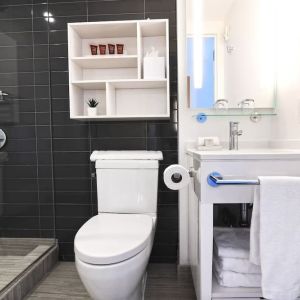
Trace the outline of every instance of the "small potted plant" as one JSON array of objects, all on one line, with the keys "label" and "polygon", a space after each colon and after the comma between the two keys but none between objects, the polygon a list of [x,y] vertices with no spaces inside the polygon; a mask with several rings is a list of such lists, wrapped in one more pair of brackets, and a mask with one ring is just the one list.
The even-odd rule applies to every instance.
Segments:
[{"label": "small potted plant", "polygon": [[95,99],[92,98],[87,101],[88,106],[87,109],[88,116],[89,116],[93,117],[97,115],[97,107],[99,103],[96,99]]}]

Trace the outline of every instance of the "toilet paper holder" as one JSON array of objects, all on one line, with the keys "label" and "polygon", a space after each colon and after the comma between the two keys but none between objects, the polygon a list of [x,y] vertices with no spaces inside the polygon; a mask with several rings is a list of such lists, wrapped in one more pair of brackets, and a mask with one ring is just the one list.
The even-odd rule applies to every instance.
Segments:
[{"label": "toilet paper holder", "polygon": [[191,169],[189,170],[182,166],[182,165],[175,164],[167,167],[164,171],[163,177],[165,185],[170,189],[173,190],[179,190],[185,187],[189,184],[190,180],[189,177],[194,176],[195,172]]},{"label": "toilet paper holder", "polygon": [[196,176],[197,172],[194,168],[195,167],[191,167],[189,170],[189,175],[192,179],[193,178]]},{"label": "toilet paper holder", "polygon": [[[171,176],[171,180],[175,183],[177,183],[181,182],[182,178],[182,175],[179,173],[175,173]],[[197,173],[196,171],[193,167],[191,168],[190,168],[188,172],[190,177],[193,178],[195,177]]]}]

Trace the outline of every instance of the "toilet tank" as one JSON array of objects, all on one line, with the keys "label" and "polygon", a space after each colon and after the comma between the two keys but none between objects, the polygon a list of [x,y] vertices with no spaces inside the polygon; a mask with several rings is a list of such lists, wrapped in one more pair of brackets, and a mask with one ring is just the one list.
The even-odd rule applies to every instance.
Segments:
[{"label": "toilet tank", "polygon": [[94,151],[91,156],[91,161],[95,162],[97,181],[98,212],[117,213],[156,213],[157,209],[158,175],[159,160],[163,158],[161,151]]}]

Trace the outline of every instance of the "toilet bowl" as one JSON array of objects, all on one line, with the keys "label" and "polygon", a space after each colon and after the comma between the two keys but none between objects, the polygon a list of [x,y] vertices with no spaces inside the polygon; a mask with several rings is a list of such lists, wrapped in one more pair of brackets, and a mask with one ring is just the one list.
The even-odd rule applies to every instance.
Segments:
[{"label": "toilet bowl", "polygon": [[143,299],[143,295],[145,282],[145,273],[152,247],[156,221],[154,217],[144,215],[99,214],[88,221],[78,232],[75,239],[75,244],[76,266],[80,277],[92,299],[101,300],[139,300]]},{"label": "toilet bowl", "polygon": [[96,162],[98,209],[98,214],[90,219],[80,228],[75,237],[74,245],[76,268],[81,279],[92,299],[99,300],[143,300],[146,278],[146,269],[152,248],[156,225],[158,174],[158,160],[162,160],[162,153],[150,151],[95,151],[91,156],[91,160]]}]

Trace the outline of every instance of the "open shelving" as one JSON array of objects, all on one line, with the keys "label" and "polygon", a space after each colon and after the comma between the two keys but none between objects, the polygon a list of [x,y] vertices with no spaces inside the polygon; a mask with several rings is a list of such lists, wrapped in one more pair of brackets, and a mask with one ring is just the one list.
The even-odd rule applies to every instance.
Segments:
[{"label": "open shelving", "polygon": [[242,298],[246,300],[249,299],[254,300],[258,299],[257,300],[261,299],[262,295],[262,293],[261,288],[251,288],[241,287],[237,288],[227,287],[223,287],[218,284],[216,279],[213,275],[212,286],[212,298],[215,299],[229,299],[227,300],[234,299],[242,299]]},{"label": "open shelving", "polygon": [[[68,23],[69,69],[70,115],[72,119],[92,120],[101,119],[107,120],[114,119],[158,119],[169,118],[170,114],[169,67],[169,43],[168,20],[161,20],[122,21],[110,22],[94,22]],[[165,76],[157,79],[143,79],[143,58],[150,52],[153,46],[160,56],[165,58]],[[90,44],[109,44],[124,44],[124,54],[104,55],[90,55]],[[99,103],[96,116],[90,118],[87,114],[86,101],[91,98],[97,99]]]}]

